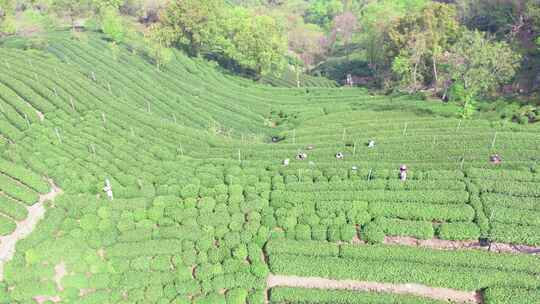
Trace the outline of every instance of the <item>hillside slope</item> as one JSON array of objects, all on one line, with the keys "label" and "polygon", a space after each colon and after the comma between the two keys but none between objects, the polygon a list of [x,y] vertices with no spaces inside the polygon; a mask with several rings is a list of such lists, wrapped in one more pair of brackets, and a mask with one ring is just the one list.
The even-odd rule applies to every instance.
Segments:
[{"label": "hillside slope", "polygon": [[[415,100],[410,97],[371,96],[365,90],[340,88],[274,88],[223,73],[216,65],[175,52],[175,59],[160,72],[146,58],[123,45],[116,59],[100,35],[85,32],[85,39],[74,39],[67,32],[48,35],[48,47],[42,51],[24,50],[25,40],[13,39],[0,43],[0,155],[0,235],[10,235],[29,215],[28,209],[53,188],[65,193],[44,205],[48,211],[31,235],[17,243],[15,257],[4,265],[4,281],[0,287],[0,303],[64,302],[75,303],[241,303],[264,303],[267,296],[266,278],[269,272],[288,275],[313,275],[335,279],[375,280],[390,283],[413,283],[485,294],[490,303],[533,303],[540,290],[539,269],[536,257],[516,252],[535,251],[540,245],[540,126],[457,119],[455,105]],[[390,245],[392,238],[409,238],[419,241],[476,242],[483,237],[513,254],[457,250],[419,249]],[[282,289],[270,300],[277,303],[318,303],[307,292],[305,301],[290,294],[290,289]],[[399,182],[397,169],[403,163],[410,167],[408,182]],[[103,189],[106,178],[111,182],[115,200],[108,201]],[[399,296],[374,293],[372,301],[399,300]],[[406,271],[420,264],[423,256],[432,256],[411,278]],[[500,153],[503,164],[491,165],[489,155]],[[396,262],[383,273],[376,270],[394,257]],[[294,160],[299,151],[307,153],[307,160]],[[354,244],[342,255],[341,242]],[[375,148],[366,147],[369,139],[376,140]],[[386,243],[374,246],[358,245],[365,242]],[[327,245],[332,254],[318,254]],[[364,253],[373,259],[363,265]],[[346,264],[360,271],[347,272]],[[334,156],[340,152],[345,156],[341,161]],[[298,267],[285,261],[298,261]]]}]

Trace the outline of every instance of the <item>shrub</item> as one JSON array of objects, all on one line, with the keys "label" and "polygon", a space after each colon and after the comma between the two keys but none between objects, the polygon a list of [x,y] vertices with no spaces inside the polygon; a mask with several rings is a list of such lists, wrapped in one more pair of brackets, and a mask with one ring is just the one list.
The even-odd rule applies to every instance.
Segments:
[{"label": "shrub", "polygon": [[356,235],[357,234],[356,227],[352,225],[348,224],[345,224],[340,227],[340,233],[342,242],[343,241],[351,241]]},{"label": "shrub", "polygon": [[310,226],[302,224],[298,224],[295,228],[295,239],[300,240],[310,240],[311,238],[311,230]]},{"label": "shrub", "polygon": [[362,238],[368,242],[372,244],[376,244],[384,242],[385,235],[383,229],[375,223],[371,223],[371,224],[366,225],[361,233]]}]

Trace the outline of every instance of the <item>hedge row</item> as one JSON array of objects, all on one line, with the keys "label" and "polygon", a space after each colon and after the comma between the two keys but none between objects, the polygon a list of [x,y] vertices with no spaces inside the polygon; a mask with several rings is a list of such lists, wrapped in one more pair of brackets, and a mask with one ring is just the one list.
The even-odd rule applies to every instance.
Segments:
[{"label": "hedge row", "polygon": [[374,202],[374,201],[393,202],[425,203],[440,204],[459,204],[466,203],[469,199],[469,193],[465,191],[431,190],[417,191],[396,191],[374,190],[361,191],[363,192],[347,191],[332,191],[310,192],[300,192],[274,191],[270,194],[272,202],[281,203],[289,200],[302,201],[325,200],[352,200]]},{"label": "hedge row", "polygon": [[513,304],[517,303],[522,304],[538,304],[540,297],[540,289],[509,288],[493,287],[489,287],[484,291],[483,298],[485,304]]},{"label": "hedge row", "polygon": [[[395,178],[399,176],[399,170],[383,169],[372,169],[361,167],[356,172],[352,172],[351,167],[348,163],[342,166],[335,163],[329,164],[318,164],[315,169],[311,168],[308,164],[304,163],[294,164],[295,169],[281,166],[276,168],[275,171],[279,172],[282,176],[299,176],[311,177],[323,176],[327,177],[326,181],[333,176],[347,177],[354,176],[360,176],[365,179],[369,178],[375,180],[381,179],[386,180]],[[425,181],[442,180],[461,180],[464,176],[463,172],[458,170],[433,170],[429,171],[411,170],[408,175],[408,182],[419,180]]]},{"label": "hedge row", "polygon": [[465,250],[454,250],[450,251],[408,246],[390,245],[363,245],[339,244],[328,242],[306,241],[278,240],[270,240],[265,247],[265,252],[269,255],[282,255],[286,254],[310,257],[340,257],[361,260],[359,261],[376,260],[401,261],[415,263],[421,263],[435,265],[456,266],[474,269],[478,268],[512,272],[519,272],[531,274],[540,274],[540,264],[535,256],[498,253],[493,253],[485,251]]},{"label": "hedge row", "polygon": [[521,182],[505,180],[477,180],[475,181],[483,192],[498,193],[506,194],[515,196],[536,197],[540,197],[540,182]]},{"label": "hedge row", "polygon": [[270,303],[273,304],[357,304],[386,304],[390,303],[411,304],[438,304],[447,303],[444,301],[438,301],[425,298],[412,296],[386,293],[339,290],[327,290],[300,288],[294,288],[279,287],[270,289]]},{"label": "hedge row", "polygon": [[0,215],[0,235],[7,235],[11,233],[16,230],[16,225],[14,221],[4,216]]},{"label": "hedge row", "polygon": [[492,221],[505,224],[513,224],[525,226],[540,226],[540,211],[519,209],[502,207],[498,206],[486,206],[486,212],[490,217]]},{"label": "hedge row", "polygon": [[396,261],[387,259],[363,260],[347,258],[302,256],[286,254],[270,256],[269,263],[271,272],[277,274],[328,278],[335,279],[348,279],[377,282],[402,283],[417,283],[435,287],[443,287],[469,291],[473,291],[492,286],[520,286],[528,288],[538,288],[540,284],[535,275],[519,272],[479,268],[426,264],[421,261],[415,262]]},{"label": "hedge row", "polygon": [[540,246],[540,226],[524,226],[513,224],[504,224],[496,222],[491,222],[491,235],[492,240],[499,242],[517,244],[522,244],[534,246]]},{"label": "hedge row", "polygon": [[478,239],[481,235],[481,230],[477,224],[473,223],[443,223],[438,227],[437,234],[439,238],[446,240],[460,241],[467,240],[474,240]]},{"label": "hedge row", "polygon": [[172,254],[182,252],[181,248],[182,242],[175,240],[149,240],[149,241],[134,243],[118,243],[114,245],[107,249],[107,254],[111,257],[132,257],[156,254]]},{"label": "hedge row", "polygon": [[2,213],[18,221],[22,221],[22,220],[26,219],[27,215],[28,215],[28,211],[22,204],[11,199],[5,196],[0,194],[0,213]]},{"label": "hedge row", "polygon": [[417,238],[422,239],[433,239],[435,232],[432,222],[428,221],[413,221],[390,218],[379,217],[375,219],[374,223],[369,224],[369,226],[373,225],[378,228],[382,230],[385,235],[396,236],[408,236]]},{"label": "hedge row", "polygon": [[540,175],[533,173],[529,170],[499,170],[481,169],[471,168],[466,171],[468,177],[481,180],[509,180],[514,181],[529,182],[533,181],[540,182]]},{"label": "hedge row", "polygon": [[540,198],[530,197],[517,197],[503,194],[493,193],[483,193],[481,197],[482,200],[486,206],[497,206],[515,209],[531,210],[540,211]]},{"label": "hedge row", "polygon": [[449,222],[472,221],[475,216],[475,210],[469,205],[437,205],[418,203],[414,203],[402,202],[398,203],[386,202],[373,202],[369,204],[369,212],[375,217],[380,217],[397,218],[410,220],[429,221]]},{"label": "hedge row", "polygon": [[39,195],[34,191],[19,184],[12,179],[0,173],[0,190],[8,195],[21,201],[28,205],[32,205],[38,201]]},{"label": "hedge row", "polygon": [[18,180],[36,191],[40,193],[46,193],[50,191],[49,186],[42,177],[34,172],[23,167],[7,161],[0,159],[0,171]]},{"label": "hedge row", "polygon": [[[397,191],[410,190],[435,190],[444,189],[448,190],[461,191],[465,190],[465,184],[452,180],[411,180],[404,182],[397,180],[392,180],[376,179],[368,181],[350,181],[329,182],[319,181],[315,182],[311,181],[305,181],[297,182],[286,176],[285,179],[286,183],[284,188],[289,191],[303,192],[320,191],[354,191],[375,190],[380,189]],[[283,189],[282,188],[275,184],[274,187],[276,188]]]}]

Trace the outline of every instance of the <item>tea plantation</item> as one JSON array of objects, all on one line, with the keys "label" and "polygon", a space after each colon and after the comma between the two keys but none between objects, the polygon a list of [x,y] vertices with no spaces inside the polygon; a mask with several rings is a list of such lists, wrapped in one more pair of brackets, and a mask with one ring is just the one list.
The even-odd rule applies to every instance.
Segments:
[{"label": "tea plantation", "polygon": [[[64,192],[45,203],[46,213],[29,235],[17,241],[12,259],[1,254],[4,278],[0,284],[0,303],[405,303],[445,303],[449,301],[408,293],[266,285],[269,276],[276,275],[397,284],[414,284],[477,294],[479,304],[540,303],[540,220],[540,126],[457,118],[455,105],[418,100],[409,96],[375,96],[362,89],[336,88],[334,83],[313,79],[310,84],[318,87],[274,87],[229,75],[211,63],[175,52],[173,61],[159,71],[144,56],[123,45],[119,54],[112,54],[107,42],[95,33],[74,39],[68,32],[50,33],[45,50],[26,49],[29,42],[22,38],[5,39],[0,46],[0,247],[25,227],[31,208],[55,186]],[[109,201],[103,189],[106,178],[110,181],[115,198]],[[407,181],[399,180],[399,166],[405,163],[409,169]],[[493,165],[489,160],[491,154],[499,154],[503,163]],[[296,160],[297,153],[306,153],[308,159]],[[375,147],[367,147],[368,140],[375,140]]]}]

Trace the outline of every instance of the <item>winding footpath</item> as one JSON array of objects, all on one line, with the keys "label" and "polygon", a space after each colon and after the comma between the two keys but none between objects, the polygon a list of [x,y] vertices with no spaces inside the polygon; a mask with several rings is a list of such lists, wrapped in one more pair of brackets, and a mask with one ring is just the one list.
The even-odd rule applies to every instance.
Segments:
[{"label": "winding footpath", "polygon": [[276,287],[288,287],[303,288],[364,291],[392,293],[399,294],[408,294],[438,300],[446,301],[452,303],[481,304],[483,303],[481,294],[477,292],[468,292],[444,288],[438,288],[417,284],[394,284],[373,282],[349,280],[335,280],[317,277],[305,277],[276,275],[270,274],[267,279],[267,290]]},{"label": "winding footpath", "polygon": [[30,207],[26,207],[28,211],[28,215],[26,219],[17,223],[17,226],[14,232],[9,235],[0,237],[0,281],[3,281],[4,264],[12,259],[15,253],[15,247],[17,242],[26,237],[34,230],[40,220],[44,217],[46,209],[44,205],[46,201],[54,200],[59,195],[64,192],[59,188],[50,180],[51,190],[49,193],[40,195],[38,202]]}]

